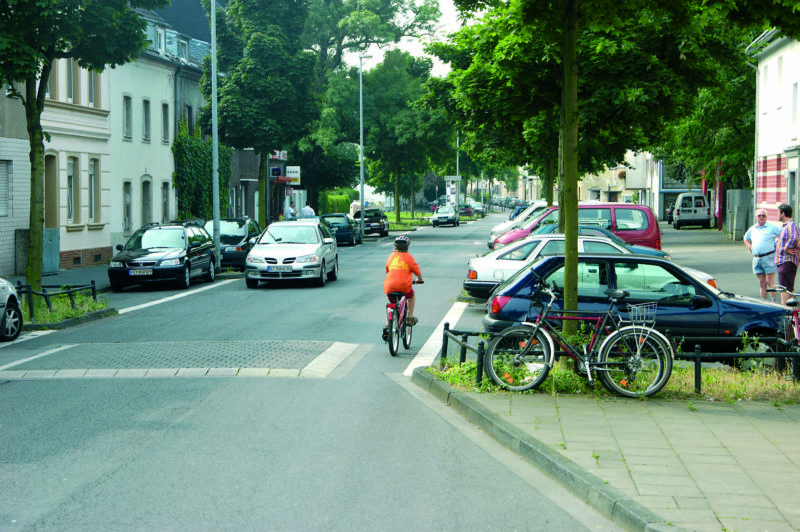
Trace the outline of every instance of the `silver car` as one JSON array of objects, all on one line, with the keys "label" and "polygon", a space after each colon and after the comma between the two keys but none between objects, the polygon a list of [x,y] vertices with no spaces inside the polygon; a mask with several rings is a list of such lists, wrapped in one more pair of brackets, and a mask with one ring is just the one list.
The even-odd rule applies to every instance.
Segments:
[{"label": "silver car", "polygon": [[23,317],[20,308],[19,298],[15,287],[7,280],[0,278],[0,304],[3,309],[2,319],[0,321],[0,341],[11,341],[16,339],[21,333],[23,326]]},{"label": "silver car", "polygon": [[246,284],[248,288],[256,288],[260,281],[268,281],[290,279],[310,279],[315,281],[318,286],[324,286],[327,280],[334,281],[338,276],[338,248],[335,240],[326,226],[316,220],[285,221],[272,223],[257,239],[253,239],[253,247],[246,258],[245,269]]}]

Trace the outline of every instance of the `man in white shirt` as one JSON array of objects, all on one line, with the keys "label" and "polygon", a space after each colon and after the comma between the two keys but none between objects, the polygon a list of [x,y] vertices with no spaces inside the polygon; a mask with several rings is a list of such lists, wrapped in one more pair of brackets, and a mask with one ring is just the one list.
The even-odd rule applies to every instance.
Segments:
[{"label": "man in white shirt", "polygon": [[303,218],[313,217],[316,216],[315,212],[308,202],[306,202],[306,204],[300,211],[300,217]]},{"label": "man in white shirt", "polygon": [[288,220],[293,220],[296,218],[295,203],[290,201],[290,205],[286,208],[285,213],[285,219]]},{"label": "man in white shirt", "polygon": [[781,227],[768,222],[766,209],[761,208],[756,211],[756,224],[750,227],[743,238],[744,243],[753,256],[752,268],[758,279],[761,298],[767,301],[768,297],[766,289],[773,285],[775,273],[778,267],[774,265],[775,245],[775,240],[781,231]]}]

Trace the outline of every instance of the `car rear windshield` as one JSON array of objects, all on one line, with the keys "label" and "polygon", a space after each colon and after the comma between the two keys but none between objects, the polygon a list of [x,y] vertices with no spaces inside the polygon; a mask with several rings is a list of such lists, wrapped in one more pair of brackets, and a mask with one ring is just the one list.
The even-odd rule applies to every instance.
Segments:
[{"label": "car rear windshield", "polygon": [[[369,218],[372,217],[379,217],[383,214],[380,210],[376,209],[368,209],[366,210],[365,211],[365,217]],[[360,218],[361,212],[362,211],[357,211],[354,216],[356,218]]]},{"label": "car rear windshield", "polygon": [[347,220],[345,216],[337,215],[327,215],[320,218],[324,221],[330,224],[339,225],[347,225]]},{"label": "car rear windshield", "polygon": [[[223,235],[246,236],[248,233],[248,229],[246,221],[242,220],[220,220],[220,234]],[[213,234],[213,220],[206,223],[205,228],[210,234]]]},{"label": "car rear windshield", "polygon": [[126,244],[125,249],[130,250],[153,248],[186,248],[186,237],[183,228],[177,227],[169,228],[150,228],[137,231]]}]

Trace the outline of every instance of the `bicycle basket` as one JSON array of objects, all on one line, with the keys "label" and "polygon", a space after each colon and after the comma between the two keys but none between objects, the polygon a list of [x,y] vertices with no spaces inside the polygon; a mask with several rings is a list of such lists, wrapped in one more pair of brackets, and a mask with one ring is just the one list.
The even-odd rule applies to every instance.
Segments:
[{"label": "bicycle basket", "polygon": [[648,303],[627,305],[629,317],[629,321],[633,323],[639,324],[654,323],[656,318],[657,304],[656,302],[652,302]]}]

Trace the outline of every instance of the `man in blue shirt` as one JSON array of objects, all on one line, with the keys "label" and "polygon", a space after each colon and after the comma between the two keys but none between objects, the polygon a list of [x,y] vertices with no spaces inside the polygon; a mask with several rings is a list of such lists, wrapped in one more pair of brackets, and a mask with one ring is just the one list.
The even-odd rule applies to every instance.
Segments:
[{"label": "man in blue shirt", "polygon": [[768,300],[768,294],[766,289],[774,284],[774,277],[777,267],[774,263],[775,247],[775,239],[781,234],[781,227],[767,221],[767,214],[764,208],[756,210],[756,224],[749,228],[743,239],[745,245],[753,256],[752,268],[758,279],[761,299]]}]

